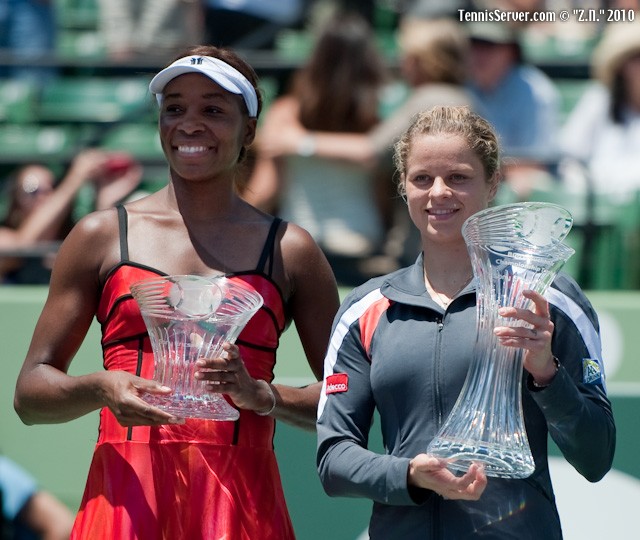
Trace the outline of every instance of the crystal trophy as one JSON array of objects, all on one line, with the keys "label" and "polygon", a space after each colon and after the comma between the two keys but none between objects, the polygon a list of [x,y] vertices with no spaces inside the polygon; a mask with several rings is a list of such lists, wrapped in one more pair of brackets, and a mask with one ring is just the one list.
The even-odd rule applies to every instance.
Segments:
[{"label": "crystal trophy", "polygon": [[518,203],[493,207],[479,212],[468,218],[463,226],[462,231],[470,256],[477,287],[476,339],[473,358],[461,392],[451,412],[427,449],[427,453],[448,460],[448,469],[464,473],[473,462],[483,464],[487,476],[506,478],[527,478],[535,468],[524,424],[522,404],[523,349],[503,346],[493,332],[496,326],[525,326],[523,321],[499,317],[498,308],[505,306],[528,309],[532,302],[521,294],[525,288],[543,294],[574,250],[562,242],[572,227],[573,220],[568,211],[557,205],[546,203]]},{"label": "crystal trophy", "polygon": [[222,276],[207,278],[191,275],[174,275],[138,281],[130,286],[131,292],[139,307],[150,337],[154,360],[154,380],[172,389],[173,393],[166,395],[146,393],[142,398],[148,403],[182,418],[198,418],[214,420],[236,420],[240,413],[229,404],[222,394],[209,392],[205,382],[194,377],[196,370],[195,362],[200,358],[214,358],[220,356],[224,342],[234,342],[246,324],[263,303],[262,297],[249,286]]}]

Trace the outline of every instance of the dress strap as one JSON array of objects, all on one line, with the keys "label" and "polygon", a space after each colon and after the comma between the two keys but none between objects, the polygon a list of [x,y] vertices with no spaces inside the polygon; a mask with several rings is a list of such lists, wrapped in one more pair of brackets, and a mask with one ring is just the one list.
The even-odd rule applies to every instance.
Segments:
[{"label": "dress strap", "polygon": [[[275,217],[272,223],[259,260],[256,270],[264,273],[268,276],[271,277],[273,271],[273,267],[275,246],[275,241],[278,228],[283,219]],[[264,267],[269,263],[268,270]]]},{"label": "dress strap", "polygon": [[129,261],[128,242],[128,218],[126,210],[122,204],[119,204],[116,206],[118,214],[119,233],[120,249],[121,261]]}]

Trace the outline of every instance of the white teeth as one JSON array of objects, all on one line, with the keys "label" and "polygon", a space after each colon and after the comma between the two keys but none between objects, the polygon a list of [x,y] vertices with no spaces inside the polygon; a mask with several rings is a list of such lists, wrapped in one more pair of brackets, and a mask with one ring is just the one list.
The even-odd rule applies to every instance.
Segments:
[{"label": "white teeth", "polygon": [[433,209],[433,208],[429,210],[429,213],[438,215],[442,215],[451,213],[456,209]]},{"label": "white teeth", "polygon": [[178,146],[178,151],[182,153],[194,154],[196,153],[203,152],[207,150],[207,147],[201,146],[196,147],[186,146]]}]

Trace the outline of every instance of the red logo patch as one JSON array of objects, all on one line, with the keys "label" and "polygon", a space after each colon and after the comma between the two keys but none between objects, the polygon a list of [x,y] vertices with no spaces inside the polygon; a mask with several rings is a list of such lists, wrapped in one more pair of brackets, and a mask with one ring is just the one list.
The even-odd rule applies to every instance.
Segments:
[{"label": "red logo patch", "polygon": [[346,392],[348,389],[348,375],[345,373],[339,373],[328,376],[326,380],[326,394],[328,395],[333,393]]}]

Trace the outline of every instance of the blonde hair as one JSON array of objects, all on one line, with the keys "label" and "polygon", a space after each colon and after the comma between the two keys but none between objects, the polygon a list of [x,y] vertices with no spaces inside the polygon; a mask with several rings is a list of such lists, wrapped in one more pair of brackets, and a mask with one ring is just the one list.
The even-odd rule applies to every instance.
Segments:
[{"label": "blonde hair", "polygon": [[501,158],[498,137],[490,123],[466,106],[437,106],[416,115],[410,126],[394,145],[394,163],[397,173],[398,191],[401,196],[405,196],[405,180],[407,159],[412,143],[417,136],[426,135],[442,134],[457,135],[463,137],[482,163],[487,181],[497,183],[500,179]]},{"label": "blonde hair", "polygon": [[433,19],[407,18],[400,24],[398,41],[403,56],[414,58],[424,78],[431,82],[449,83],[458,85],[464,83],[467,77],[467,64],[468,38],[458,23],[450,19]]}]

